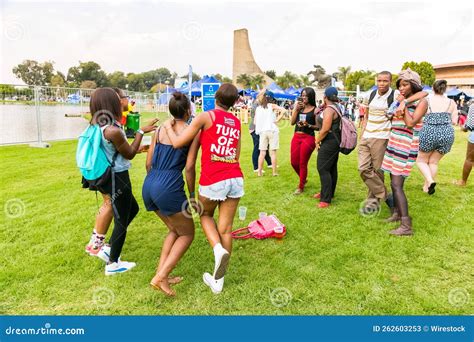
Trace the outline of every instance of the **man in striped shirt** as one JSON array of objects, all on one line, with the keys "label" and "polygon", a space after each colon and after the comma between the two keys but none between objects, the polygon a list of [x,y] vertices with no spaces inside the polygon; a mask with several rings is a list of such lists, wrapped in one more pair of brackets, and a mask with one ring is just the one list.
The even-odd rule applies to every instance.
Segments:
[{"label": "man in striped shirt", "polygon": [[391,73],[387,71],[383,71],[377,74],[377,89],[375,90],[365,98],[363,104],[369,108],[365,112],[358,154],[358,167],[360,175],[368,189],[368,196],[364,206],[361,210],[363,214],[373,212],[372,208],[379,208],[381,201],[386,201],[391,209],[393,206],[393,200],[391,196],[389,197],[384,182],[384,174],[380,169],[389,138],[391,126],[391,121],[390,117],[386,115],[388,109],[394,100],[399,96],[399,92],[390,88],[392,77]]},{"label": "man in striped shirt", "polygon": [[389,207],[393,212],[394,204],[392,194],[387,191],[384,182],[384,174],[380,169],[383,161],[384,155],[390,135],[391,125],[391,116],[387,112],[392,103],[396,100],[400,105],[399,110],[403,111],[405,107],[406,103],[414,102],[428,95],[428,93],[424,91],[419,92],[406,99],[396,90],[391,89],[392,74],[387,71],[383,71],[377,74],[377,89],[372,92],[364,99],[363,104],[368,108],[365,112],[361,135],[361,139],[359,143],[358,166],[359,172],[368,189],[368,195],[364,205],[361,209],[361,214],[367,214],[374,213],[374,209],[379,210],[381,201],[385,201]]}]

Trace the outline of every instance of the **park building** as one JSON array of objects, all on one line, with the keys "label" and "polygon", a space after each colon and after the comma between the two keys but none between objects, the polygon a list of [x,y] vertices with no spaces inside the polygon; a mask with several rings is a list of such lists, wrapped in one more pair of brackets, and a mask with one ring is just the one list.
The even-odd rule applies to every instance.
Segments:
[{"label": "park building", "polygon": [[442,79],[446,80],[448,84],[448,89],[453,88],[457,88],[466,92],[470,94],[474,94],[474,61],[468,61],[462,62],[445,64],[437,65],[433,66],[436,76],[436,80]]}]

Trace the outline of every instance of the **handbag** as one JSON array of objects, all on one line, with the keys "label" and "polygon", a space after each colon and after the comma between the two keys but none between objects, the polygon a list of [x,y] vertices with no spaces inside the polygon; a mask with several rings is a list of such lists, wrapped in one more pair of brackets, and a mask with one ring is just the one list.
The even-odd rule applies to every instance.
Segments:
[{"label": "handbag", "polygon": [[[246,227],[241,228],[234,230],[231,234],[234,239],[243,239],[254,238],[259,240],[269,238],[281,238],[286,235],[286,228],[284,224],[274,215],[267,216],[263,216],[257,220],[253,221]],[[246,231],[249,231],[243,234],[241,234]]]}]

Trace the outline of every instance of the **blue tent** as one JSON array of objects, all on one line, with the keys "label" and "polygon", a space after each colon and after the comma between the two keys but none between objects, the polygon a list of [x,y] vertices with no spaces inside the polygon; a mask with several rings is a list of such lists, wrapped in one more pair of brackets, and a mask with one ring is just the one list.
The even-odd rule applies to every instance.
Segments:
[{"label": "blue tent", "polygon": [[[205,75],[201,80],[193,82],[191,86],[191,96],[201,96],[201,84],[204,83],[217,83],[221,84],[221,82],[217,80],[214,76],[211,76]],[[179,91],[183,93],[188,94],[189,90],[189,85],[186,83],[184,83],[181,88],[177,89]]]},{"label": "blue tent", "polygon": [[267,89],[269,91],[272,93],[274,98],[277,99],[288,99],[293,100],[298,96],[296,95],[291,95],[287,93],[274,82],[268,86]]},{"label": "blue tent", "polygon": [[291,95],[300,96],[301,92],[303,88],[301,88],[297,89],[292,86],[288,88],[284,91],[288,94]]},{"label": "blue tent", "polygon": [[80,101],[80,97],[79,92],[76,93],[68,95],[67,100],[68,98],[68,102],[74,104],[78,104]]},{"label": "blue tent", "polygon": [[457,100],[459,100],[461,96],[464,96],[464,100],[467,101],[468,101],[473,97],[456,88],[452,88],[446,92],[447,97]]}]

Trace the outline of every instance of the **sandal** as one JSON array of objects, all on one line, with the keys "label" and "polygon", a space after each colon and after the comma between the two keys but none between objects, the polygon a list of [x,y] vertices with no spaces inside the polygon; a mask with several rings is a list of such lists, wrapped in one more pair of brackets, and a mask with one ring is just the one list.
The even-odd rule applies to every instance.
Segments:
[{"label": "sandal", "polygon": [[168,277],[168,283],[172,285],[178,284],[183,281],[183,277],[177,276],[173,276],[175,277]]},{"label": "sandal", "polygon": [[176,296],[176,293],[172,290],[167,291],[161,287],[160,283],[161,283],[165,280],[158,280],[158,284],[151,282],[150,283],[150,284],[153,288],[162,292],[167,296],[169,297],[173,297]]},{"label": "sandal", "polygon": [[433,195],[435,192],[436,182],[434,182],[430,184],[428,188],[428,193],[429,195]]}]

